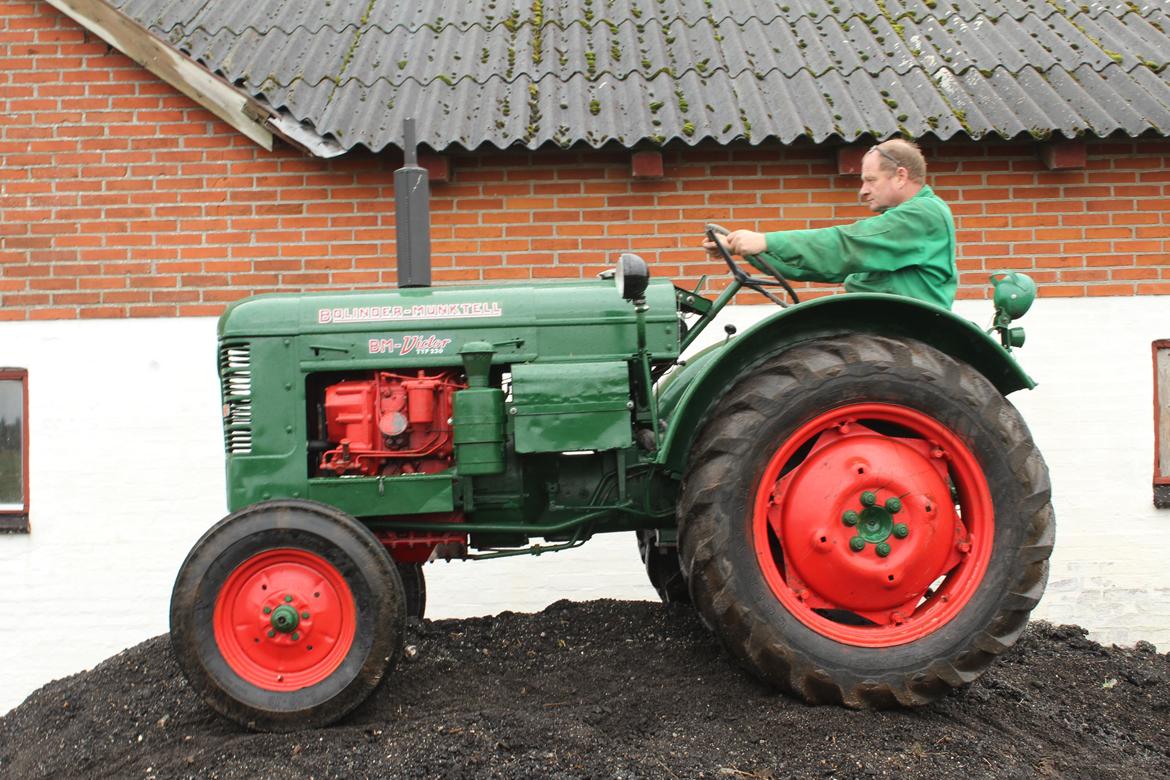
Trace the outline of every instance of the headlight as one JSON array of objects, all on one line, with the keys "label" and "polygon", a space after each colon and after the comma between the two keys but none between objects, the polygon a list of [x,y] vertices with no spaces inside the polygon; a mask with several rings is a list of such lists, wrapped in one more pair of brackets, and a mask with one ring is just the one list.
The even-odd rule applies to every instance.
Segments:
[{"label": "headlight", "polygon": [[614,276],[619,295],[626,300],[636,300],[642,298],[649,282],[649,272],[647,263],[640,257],[631,253],[625,253],[620,256]]},{"label": "headlight", "polygon": [[991,278],[994,288],[993,298],[995,307],[1007,313],[1011,319],[1019,319],[1027,312],[1035,299],[1037,290],[1034,282],[1027,274],[1015,272],[994,274]]}]

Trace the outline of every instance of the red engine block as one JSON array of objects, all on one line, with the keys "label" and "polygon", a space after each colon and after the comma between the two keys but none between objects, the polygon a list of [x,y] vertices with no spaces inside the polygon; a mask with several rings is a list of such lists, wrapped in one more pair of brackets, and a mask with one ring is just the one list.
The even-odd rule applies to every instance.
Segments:
[{"label": "red engine block", "polygon": [[415,473],[436,473],[449,467],[453,458],[452,408],[454,392],[467,386],[456,381],[457,371],[420,372],[413,376],[379,371],[369,379],[345,380],[325,389],[326,438],[339,445],[323,453],[319,466],[322,472],[335,474],[392,475]]}]

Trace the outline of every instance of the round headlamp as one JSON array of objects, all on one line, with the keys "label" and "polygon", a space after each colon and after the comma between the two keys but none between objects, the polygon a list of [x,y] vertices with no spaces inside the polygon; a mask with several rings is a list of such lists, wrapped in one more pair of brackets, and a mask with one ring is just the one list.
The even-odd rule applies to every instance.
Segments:
[{"label": "round headlamp", "polygon": [[631,253],[623,253],[620,257],[614,272],[615,283],[620,296],[626,300],[636,300],[642,298],[648,285],[649,277],[648,263],[639,256]]}]

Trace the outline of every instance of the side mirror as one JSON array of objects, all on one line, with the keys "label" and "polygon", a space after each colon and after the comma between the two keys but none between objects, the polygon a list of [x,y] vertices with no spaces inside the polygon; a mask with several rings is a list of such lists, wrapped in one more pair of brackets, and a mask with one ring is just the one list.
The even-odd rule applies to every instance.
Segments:
[{"label": "side mirror", "polygon": [[650,276],[647,262],[637,255],[630,253],[623,253],[620,257],[614,273],[614,277],[619,295],[624,299],[630,301],[641,299],[647,288]]}]

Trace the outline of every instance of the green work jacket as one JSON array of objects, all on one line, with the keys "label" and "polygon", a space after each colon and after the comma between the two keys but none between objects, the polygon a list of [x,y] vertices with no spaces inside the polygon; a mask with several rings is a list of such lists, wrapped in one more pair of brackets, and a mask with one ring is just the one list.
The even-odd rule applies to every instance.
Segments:
[{"label": "green work jacket", "polygon": [[908,296],[950,308],[956,292],[955,229],[950,208],[925,185],[920,191],[907,201],[873,217],[849,225],[766,233],[767,251],[747,259],[756,267],[794,280],[843,283],[848,292],[879,292]]}]

